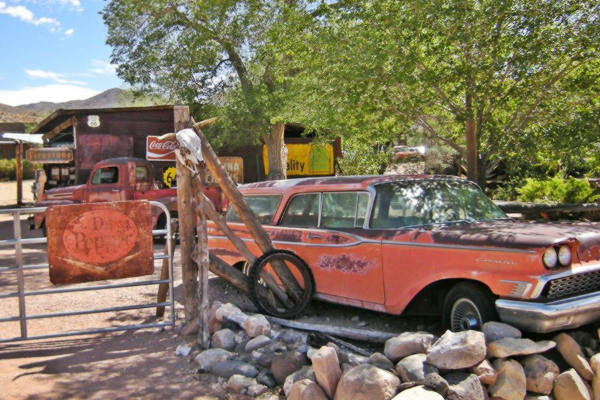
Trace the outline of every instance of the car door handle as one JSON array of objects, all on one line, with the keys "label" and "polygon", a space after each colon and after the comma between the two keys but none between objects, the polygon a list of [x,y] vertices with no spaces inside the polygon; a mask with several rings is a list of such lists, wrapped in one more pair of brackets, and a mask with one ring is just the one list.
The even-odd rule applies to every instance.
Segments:
[{"label": "car door handle", "polygon": [[310,239],[322,239],[322,236],[318,234],[310,233],[308,233],[307,238]]}]

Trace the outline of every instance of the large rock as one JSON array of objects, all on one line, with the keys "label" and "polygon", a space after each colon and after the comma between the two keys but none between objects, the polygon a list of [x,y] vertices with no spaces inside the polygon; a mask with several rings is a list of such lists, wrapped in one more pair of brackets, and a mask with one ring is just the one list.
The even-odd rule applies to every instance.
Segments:
[{"label": "large rock", "polygon": [[271,328],[270,324],[264,315],[258,314],[246,318],[241,325],[244,329],[249,337],[252,338],[262,335],[269,336]]},{"label": "large rock", "polygon": [[283,384],[287,376],[298,370],[308,363],[308,360],[305,355],[293,349],[292,351],[276,352],[271,363],[270,370],[272,375],[279,384]]},{"label": "large rock", "polygon": [[322,389],[318,384],[313,381],[308,379],[304,379],[296,382],[291,386],[287,400],[329,400]]},{"label": "large rock", "polygon": [[222,322],[226,320],[233,321],[242,327],[243,322],[249,317],[241,311],[238,307],[230,303],[227,303],[220,306],[215,312],[215,317],[217,320]]},{"label": "large rock", "polygon": [[226,386],[231,391],[239,393],[243,391],[250,386],[257,384],[256,379],[237,374],[233,374],[228,380]]},{"label": "large rock", "polygon": [[420,353],[425,353],[435,341],[436,337],[432,334],[424,332],[405,332],[386,341],[384,351],[385,356],[393,362],[395,362],[409,355]]},{"label": "large rock", "polygon": [[530,392],[547,395],[551,393],[553,388],[554,382],[560,372],[558,366],[552,361],[540,355],[531,355],[520,361],[525,371],[527,390]]},{"label": "large rock", "polygon": [[593,395],[595,400],[600,400],[600,352],[591,357],[590,361],[590,365],[594,373],[594,377],[592,381],[592,387]]},{"label": "large rock", "polygon": [[478,376],[481,383],[485,385],[492,385],[496,382],[497,376],[497,371],[493,367],[491,363],[485,358],[482,362],[474,366],[470,370],[471,372]]},{"label": "large rock", "polygon": [[498,372],[498,376],[495,384],[489,387],[489,393],[493,399],[502,400],[523,400],[526,394],[526,379],[523,367],[517,361],[510,359],[499,359],[494,362],[493,366]]},{"label": "large rock", "polygon": [[330,398],[334,395],[338,382],[341,376],[341,370],[337,352],[333,347],[327,346],[322,346],[311,358],[313,368],[316,380]]},{"label": "large rock", "polygon": [[229,378],[233,375],[237,374],[249,377],[255,377],[258,375],[258,371],[255,367],[250,364],[237,360],[228,360],[217,363],[210,367],[209,371],[214,374],[225,378]]},{"label": "large rock", "polygon": [[394,371],[395,370],[394,363],[390,360],[384,355],[381,353],[377,352],[370,355],[367,361],[368,363],[373,365],[379,368],[390,371]]},{"label": "large rock", "polygon": [[553,397],[557,400],[592,400],[592,394],[590,389],[575,369],[570,369],[562,373],[556,378],[553,391]]},{"label": "large rock", "polygon": [[437,373],[431,373],[426,375],[424,385],[428,388],[436,392],[445,397],[449,389],[449,384],[446,379]]},{"label": "large rock", "polygon": [[418,382],[423,383],[427,374],[432,373],[437,373],[439,369],[426,363],[427,354],[420,353],[408,356],[399,361],[396,365],[396,369],[403,382],[415,381]]},{"label": "large rock", "polygon": [[251,352],[257,349],[265,346],[271,343],[272,341],[270,338],[264,335],[259,335],[248,341],[245,346],[245,351],[247,352]]},{"label": "large rock", "polygon": [[211,342],[212,347],[216,348],[220,348],[230,350],[234,348],[236,344],[235,338],[235,334],[229,329],[220,329],[212,335]]},{"label": "large rock", "polygon": [[511,338],[503,338],[487,344],[487,356],[491,358],[506,358],[514,356],[536,354],[545,352],[555,347],[556,343],[552,341],[545,341],[535,342],[529,339]]},{"label": "large rock", "polygon": [[455,372],[446,375],[447,382],[449,383],[448,391],[446,395],[446,400],[487,400],[487,393],[476,375],[465,373]]},{"label": "large rock", "polygon": [[507,338],[521,338],[522,334],[520,330],[510,325],[500,322],[494,321],[490,321],[483,324],[482,331],[485,336],[486,342],[492,342],[500,339]]},{"label": "large rock", "polygon": [[391,400],[444,400],[443,396],[436,392],[423,386],[416,386],[403,391],[397,395]]},{"label": "large rock", "polygon": [[484,333],[472,330],[459,332],[452,332],[447,330],[442,337],[434,343],[427,353],[427,363],[444,370],[454,370],[472,367],[482,361],[486,355],[486,347]]},{"label": "large rock", "polygon": [[579,344],[569,335],[565,333],[561,333],[554,338],[557,343],[557,349],[567,363],[577,371],[581,377],[591,382],[594,375],[593,371]]},{"label": "large rock", "polygon": [[209,349],[200,353],[195,357],[195,361],[199,366],[200,370],[206,371],[210,369],[214,365],[220,362],[228,360],[236,355],[230,352],[223,349]]},{"label": "large rock", "polygon": [[287,376],[283,385],[283,390],[286,397],[289,396],[290,389],[295,382],[305,379],[308,379],[316,382],[315,374],[311,366],[304,366],[299,370]]},{"label": "large rock", "polygon": [[399,378],[393,374],[369,364],[364,364],[352,368],[343,374],[339,382],[335,393],[334,400],[389,400],[395,395],[400,382]]}]

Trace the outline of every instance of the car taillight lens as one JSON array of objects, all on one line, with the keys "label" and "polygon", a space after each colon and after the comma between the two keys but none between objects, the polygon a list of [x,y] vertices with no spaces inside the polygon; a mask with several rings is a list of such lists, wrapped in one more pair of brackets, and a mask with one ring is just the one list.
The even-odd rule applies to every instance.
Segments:
[{"label": "car taillight lens", "polygon": [[544,265],[548,268],[553,268],[557,266],[558,262],[558,256],[556,251],[553,247],[549,247],[544,253],[542,258],[543,260]]},{"label": "car taillight lens", "polygon": [[563,266],[569,266],[571,263],[572,258],[571,255],[571,250],[569,246],[567,245],[561,245],[558,251],[558,262]]}]

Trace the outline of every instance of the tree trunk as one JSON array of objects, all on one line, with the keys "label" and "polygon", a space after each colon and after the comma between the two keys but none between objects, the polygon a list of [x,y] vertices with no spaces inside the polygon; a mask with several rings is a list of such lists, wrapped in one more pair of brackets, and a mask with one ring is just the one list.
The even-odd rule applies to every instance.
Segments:
[{"label": "tree trunk", "polygon": [[470,93],[467,93],[465,102],[467,119],[465,123],[466,146],[467,160],[467,178],[474,182],[478,182],[478,159],[477,138],[475,122],[472,107],[472,97]]},{"label": "tree trunk", "polygon": [[268,159],[268,174],[267,178],[270,180],[286,179],[287,175],[287,150],[284,143],[284,130],[285,126],[283,122],[278,122],[271,127],[270,135],[263,137],[266,145],[267,145]]}]

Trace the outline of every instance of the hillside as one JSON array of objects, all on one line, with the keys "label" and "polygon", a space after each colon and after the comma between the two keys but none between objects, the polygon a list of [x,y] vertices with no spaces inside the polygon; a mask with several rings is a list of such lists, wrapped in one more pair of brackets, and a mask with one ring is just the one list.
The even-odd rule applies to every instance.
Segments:
[{"label": "hillside", "polygon": [[149,97],[145,98],[134,98],[131,92],[117,88],[111,88],[95,96],[82,100],[76,100],[58,103],[46,102],[40,102],[12,107],[7,105],[0,104],[0,122],[13,122],[38,123],[45,117],[52,112],[58,109],[102,108],[134,106],[144,106],[156,104],[165,104],[161,99]]}]

